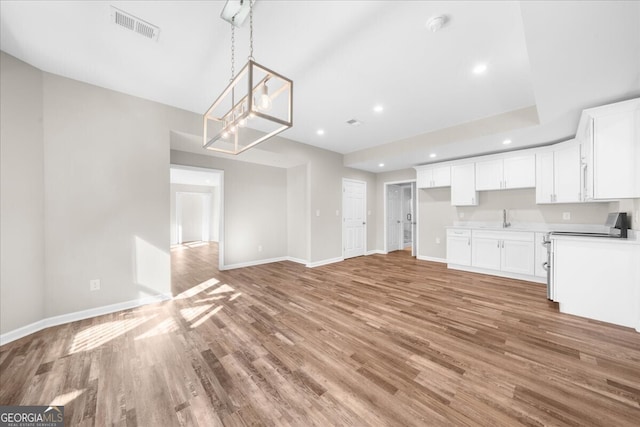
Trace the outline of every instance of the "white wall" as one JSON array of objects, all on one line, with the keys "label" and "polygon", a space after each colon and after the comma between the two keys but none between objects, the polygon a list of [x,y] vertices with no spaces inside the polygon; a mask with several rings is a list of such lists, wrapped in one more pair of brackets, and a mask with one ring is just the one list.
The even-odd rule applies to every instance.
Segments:
[{"label": "white wall", "polygon": [[176,193],[180,192],[197,193],[201,193],[210,195],[211,204],[210,211],[210,226],[209,241],[219,242],[220,200],[220,189],[216,186],[206,186],[179,184],[170,184],[170,222],[171,244],[177,244],[176,211]]},{"label": "white wall", "polygon": [[0,335],[40,320],[44,314],[44,194],[42,102],[42,72],[4,53],[0,52],[0,259]]}]

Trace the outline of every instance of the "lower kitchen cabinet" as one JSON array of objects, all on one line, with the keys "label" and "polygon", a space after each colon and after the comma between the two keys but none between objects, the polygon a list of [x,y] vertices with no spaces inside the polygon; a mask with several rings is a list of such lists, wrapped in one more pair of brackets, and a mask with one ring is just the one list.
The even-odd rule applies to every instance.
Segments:
[{"label": "lower kitchen cabinet", "polygon": [[526,275],[534,276],[534,260],[535,256],[534,245],[534,232],[508,232],[477,230],[473,230],[472,235],[472,266],[485,269],[495,270]]},{"label": "lower kitchen cabinet", "polygon": [[467,229],[447,229],[447,263],[465,266],[471,266],[471,230]]}]

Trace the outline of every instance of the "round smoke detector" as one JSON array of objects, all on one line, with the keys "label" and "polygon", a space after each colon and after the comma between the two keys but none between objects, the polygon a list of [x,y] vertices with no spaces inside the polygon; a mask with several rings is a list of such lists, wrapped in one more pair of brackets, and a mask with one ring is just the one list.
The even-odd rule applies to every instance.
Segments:
[{"label": "round smoke detector", "polygon": [[443,28],[447,23],[448,23],[449,19],[446,15],[439,15],[441,16],[436,16],[431,18],[427,21],[426,26],[431,32],[436,32]]}]

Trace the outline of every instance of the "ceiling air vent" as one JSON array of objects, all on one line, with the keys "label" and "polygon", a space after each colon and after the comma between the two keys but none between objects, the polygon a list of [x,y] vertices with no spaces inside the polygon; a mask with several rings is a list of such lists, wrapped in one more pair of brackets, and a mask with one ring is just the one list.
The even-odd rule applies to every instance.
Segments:
[{"label": "ceiling air vent", "polygon": [[115,24],[140,35],[152,40],[157,41],[160,32],[160,28],[117,8],[111,6],[111,21]]},{"label": "ceiling air vent", "polygon": [[360,126],[362,123],[362,122],[356,119],[351,119],[346,122],[348,125],[356,127],[356,126]]}]

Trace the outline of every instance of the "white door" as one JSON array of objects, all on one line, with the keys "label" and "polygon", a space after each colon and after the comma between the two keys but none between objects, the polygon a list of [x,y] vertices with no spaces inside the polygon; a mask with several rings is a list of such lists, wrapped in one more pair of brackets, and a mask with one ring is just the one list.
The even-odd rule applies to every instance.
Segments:
[{"label": "white door", "polygon": [[501,267],[502,271],[530,275],[534,275],[534,256],[535,252],[534,243],[529,241],[502,240]]},{"label": "white door", "polygon": [[416,182],[412,183],[411,184],[411,222],[412,256],[415,257],[417,256],[417,218],[416,220],[417,212],[417,199]]},{"label": "white door", "polygon": [[387,185],[387,252],[390,252],[400,250],[402,246],[402,240],[401,201],[401,188],[397,185]]},{"label": "white door", "polygon": [[366,248],[366,182],[343,179],[343,258],[348,258],[365,255]]},{"label": "white door", "polygon": [[477,267],[495,270],[500,270],[501,266],[501,241],[497,239],[493,238],[476,237],[474,236],[472,240],[472,266]]}]

